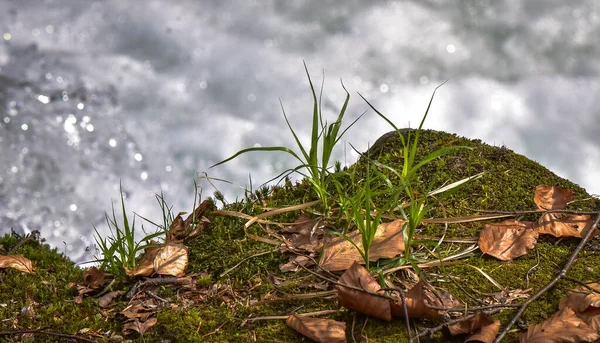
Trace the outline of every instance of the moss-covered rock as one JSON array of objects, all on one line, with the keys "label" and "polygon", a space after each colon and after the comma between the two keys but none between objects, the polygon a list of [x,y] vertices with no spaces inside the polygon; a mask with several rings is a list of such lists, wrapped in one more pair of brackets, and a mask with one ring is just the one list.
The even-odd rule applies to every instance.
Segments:
[{"label": "moss-covered rock", "polygon": [[[285,326],[285,320],[267,320],[250,323],[243,320],[259,316],[277,316],[339,308],[332,298],[298,299],[268,302],[271,297],[279,298],[318,291],[310,285],[322,281],[305,272],[282,274],[278,266],[288,260],[270,244],[249,238],[249,234],[271,239],[267,231],[277,228],[255,225],[244,231],[245,219],[208,212],[208,216],[212,223],[196,237],[185,242],[189,247],[189,263],[186,274],[203,273],[193,299],[183,299],[170,289],[164,288],[161,295],[178,305],[159,308],[157,316],[158,322],[143,335],[146,342],[210,341],[215,342],[293,342],[307,340]],[[437,217],[454,217],[472,215],[472,209],[518,211],[536,209],[533,199],[535,187],[541,184],[552,185],[573,190],[577,200],[589,199],[571,204],[568,209],[586,211],[599,210],[600,201],[592,198],[581,187],[557,176],[542,166],[504,147],[495,147],[442,132],[422,131],[417,152],[417,160],[444,146],[457,145],[472,147],[437,159],[423,167],[414,185],[415,190],[421,193],[484,171],[484,177],[465,185],[452,194],[439,199],[430,215]],[[15,253],[23,254],[34,262],[35,274],[26,274],[10,269],[0,270],[0,331],[45,328],[50,331],[81,335],[94,340],[107,341],[112,332],[120,334],[124,317],[118,313],[126,304],[120,303],[110,310],[100,309],[95,299],[86,297],[80,306],[72,300],[78,292],[68,284],[72,281],[81,281],[81,270],[55,250],[34,242],[20,247]],[[541,237],[535,249],[524,256],[510,262],[502,262],[477,253],[469,258],[456,263],[424,270],[423,276],[436,286],[446,289],[471,306],[479,305],[470,298],[484,299],[485,295],[499,291],[476,267],[508,289],[531,289],[528,294],[533,294],[547,283],[564,264],[578,240]],[[342,311],[328,317],[347,322],[347,337],[365,342],[365,337],[380,342],[402,342],[407,340],[405,323],[400,318],[388,323],[349,311]],[[275,187],[267,199],[249,197],[246,201],[229,205],[226,209],[253,215],[260,213],[262,207],[282,207],[298,204],[317,199],[306,182]],[[564,279],[527,310],[522,318],[528,324],[539,323],[557,311],[558,299],[578,284]],[[566,276],[583,281],[600,279],[600,254],[590,242]],[[446,237],[477,237],[484,222],[448,225],[426,225],[419,234],[425,236],[439,236],[445,231]],[[403,161],[398,137],[391,135],[370,157],[395,168],[400,168]],[[17,245],[16,237],[6,236],[0,239],[0,255]],[[280,222],[293,222],[300,212],[289,212],[269,219]],[[495,315],[505,324],[515,312],[507,310]],[[367,160],[363,158],[352,168],[359,174],[364,173]],[[56,337],[37,335],[35,341],[57,341]],[[22,315],[22,308],[32,306],[35,316]],[[416,321],[417,327],[433,326],[437,323]],[[456,245],[443,245],[447,251],[461,248]],[[131,334],[125,338],[142,341],[138,334]],[[507,342],[517,341],[517,334],[505,338]],[[251,301],[264,300],[261,305],[251,306]],[[406,130],[402,134],[414,136],[414,131]],[[16,338],[16,336],[5,336],[0,339]]]}]

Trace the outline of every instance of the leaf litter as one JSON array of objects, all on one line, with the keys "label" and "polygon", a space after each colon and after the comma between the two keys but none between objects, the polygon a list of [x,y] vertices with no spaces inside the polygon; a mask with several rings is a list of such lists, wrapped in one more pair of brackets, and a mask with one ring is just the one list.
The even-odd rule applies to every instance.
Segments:
[{"label": "leaf litter", "polygon": [[[492,342],[499,331],[500,323],[481,312],[462,320],[460,312],[467,313],[468,307],[445,290],[433,286],[422,278],[402,292],[388,279],[377,279],[361,265],[362,259],[356,248],[362,244],[357,231],[348,234],[354,244],[342,237],[329,234],[333,229],[327,222],[304,213],[293,224],[278,230],[277,235],[281,241],[280,251],[290,256],[290,261],[281,271],[295,271],[312,266],[318,258],[317,269],[328,273],[344,271],[336,282],[326,278],[320,284],[319,289],[325,289],[334,282],[339,304],[345,308],[387,321],[395,317],[423,318],[444,321],[454,317],[453,324],[446,328],[452,335],[467,334],[466,342]],[[152,242],[145,250],[134,269],[125,271],[132,280],[139,280],[132,289],[135,293],[126,307],[119,313],[126,318],[123,327],[124,333],[137,332],[142,335],[158,322],[155,313],[163,306],[183,309],[215,296],[234,307],[234,300],[239,297],[231,288],[216,284],[200,291],[195,285],[195,280],[202,275],[191,275],[188,282],[181,282],[188,260],[188,252],[184,242],[187,238],[200,234],[209,222],[204,216],[207,206],[205,201],[185,220],[178,213],[169,229],[165,243]],[[543,215],[535,222],[509,220],[496,224],[486,224],[481,231],[478,244],[483,253],[507,262],[522,256],[535,247],[538,235],[547,234],[559,237],[581,237],[592,228],[590,215],[565,214],[545,211],[565,210],[567,204],[574,199],[572,191],[549,186],[537,186],[534,201]],[[543,323],[532,325],[520,337],[521,342],[593,341],[599,338],[600,322],[600,285],[593,283],[570,291],[560,302],[560,311]],[[345,342],[346,323],[328,319],[313,318],[299,315],[286,316],[286,324],[304,335],[318,342]],[[370,261],[398,259],[404,252],[404,219],[400,219],[379,225],[371,250]],[[79,294],[74,301],[80,304],[85,296],[96,295],[101,308],[110,308],[117,299],[130,296],[119,290],[106,293],[102,289],[114,279],[94,267],[83,272],[83,284],[76,286]],[[0,268],[14,268],[26,273],[34,271],[31,262],[22,255],[0,256]],[[486,300],[489,305],[510,303],[528,296],[527,291],[505,289]],[[182,306],[158,297],[154,293],[160,284],[179,286],[177,300]],[[468,222],[503,217],[507,215],[469,216]],[[423,220],[433,223],[452,223],[453,218]],[[455,218],[456,223],[465,219]],[[158,278],[150,279],[155,274]]]}]

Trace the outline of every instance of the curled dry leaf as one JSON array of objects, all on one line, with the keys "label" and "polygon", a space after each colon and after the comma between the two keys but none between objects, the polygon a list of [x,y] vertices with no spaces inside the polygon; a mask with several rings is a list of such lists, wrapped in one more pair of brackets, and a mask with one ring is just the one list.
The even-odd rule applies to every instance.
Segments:
[{"label": "curled dry leaf", "polygon": [[153,263],[154,269],[158,274],[162,275],[183,276],[188,262],[188,247],[180,243],[168,243],[163,247],[161,248]]},{"label": "curled dry leaf", "polygon": [[109,306],[114,299],[126,293],[125,291],[113,291],[104,295],[98,299],[100,307],[105,308]]},{"label": "curled dry leaf", "polygon": [[[195,236],[199,231],[203,229],[205,223],[209,222],[207,218],[203,216],[209,203],[205,199],[184,221],[182,216],[186,212],[180,212],[175,218],[170,226],[166,241],[169,242],[178,243],[182,242],[186,239]],[[195,226],[191,225],[195,223]]]},{"label": "curled dry leaf", "polygon": [[314,263],[314,259],[311,259],[306,256],[300,255],[293,255],[295,256],[290,256],[290,261],[282,265],[280,265],[280,270],[283,272],[296,272],[302,268],[300,266],[308,267],[313,265]]},{"label": "curled dry leaf", "polygon": [[495,257],[501,260],[507,261],[526,254],[527,252],[535,247],[537,241],[538,235],[537,231],[533,230],[531,222],[521,222],[514,220],[508,220],[497,224],[486,224],[482,230],[478,242],[480,250],[484,253]]},{"label": "curled dry leaf", "polygon": [[449,326],[448,329],[452,335],[467,334],[471,334],[464,342],[477,342],[492,343],[494,340],[500,328],[500,321],[495,321],[489,317],[481,313],[477,313],[474,317]]},{"label": "curled dry leaf", "polygon": [[292,328],[303,335],[317,342],[328,343],[345,343],[346,339],[345,335],[346,323],[328,319],[313,318],[294,315],[290,315],[286,321],[286,325]]},{"label": "curled dry leaf", "polygon": [[141,335],[145,335],[143,334],[151,327],[157,323],[157,319],[155,318],[150,318],[144,322],[140,322],[137,318],[132,322],[126,323],[123,327],[123,331],[124,333],[130,330],[136,331],[137,332]]},{"label": "curled dry leaf", "polygon": [[[439,319],[445,311],[431,308],[432,307],[455,308],[460,307],[463,305],[449,293],[441,289],[435,289],[433,286],[421,279],[421,280],[405,293],[406,307],[409,318],[422,318]],[[391,303],[391,307],[392,315],[396,317],[404,317],[405,313],[401,298],[396,302]]]},{"label": "curled dry leaf", "polygon": [[[130,270],[126,267],[124,267],[127,275],[131,277],[140,276],[149,276],[154,274],[154,268],[153,264],[156,257],[160,251],[162,247],[158,247],[150,247],[145,249],[141,259],[135,268]],[[151,244],[157,244],[156,242],[152,241]]]},{"label": "curled dry leaf", "polygon": [[311,252],[317,252],[322,248],[324,231],[324,223],[317,219],[312,219],[308,214],[303,214],[291,225],[287,226],[279,232],[284,240],[284,249],[288,246],[295,249]]},{"label": "curled dry leaf", "polygon": [[546,213],[537,221],[536,231],[540,234],[549,234],[558,237],[574,237],[583,238],[589,230],[594,228],[592,226],[593,222],[589,215],[573,215],[563,216],[553,213]]},{"label": "curled dry leaf", "polygon": [[[559,307],[560,310],[567,308],[572,309],[578,317],[595,330],[600,331],[600,283],[587,283],[588,288],[581,286],[570,291],[560,300]],[[593,291],[589,289],[590,287]]]},{"label": "curled dry leaf", "polygon": [[0,255],[0,269],[7,268],[13,268],[26,273],[33,273],[32,261],[20,254],[17,255],[10,255],[6,256]]},{"label": "curled dry leaf", "polygon": [[535,190],[534,201],[540,210],[560,210],[566,208],[566,204],[574,199],[574,194],[572,190],[559,188],[561,187],[543,185],[538,185]]},{"label": "curled dry leaf", "polygon": [[[382,258],[392,258],[402,253],[405,247],[403,233],[402,229],[405,221],[401,220],[397,220],[393,222],[380,224],[377,229],[369,254],[370,261],[376,261]],[[349,269],[355,261],[364,261],[355,246],[343,237],[335,236],[323,251],[319,264],[321,268],[330,271],[337,271]],[[348,235],[357,246],[362,250],[362,239],[359,232],[355,231]]]},{"label": "curled dry leaf", "polygon": [[[560,299],[559,309],[561,309],[568,307],[577,312],[582,312],[586,311],[590,307],[600,307],[600,283],[588,283],[587,285],[589,288],[582,286],[569,291],[567,295]],[[590,290],[591,287],[594,291]]]},{"label": "curled dry leaf", "polygon": [[96,267],[92,267],[87,269],[83,272],[83,279],[86,285],[90,288],[95,289],[100,287],[103,285],[105,276],[104,273],[97,268]]},{"label": "curled dry leaf", "polygon": [[[362,313],[388,321],[391,321],[391,313],[390,302],[388,299],[339,285],[336,286],[339,303],[343,306]],[[354,262],[350,268],[342,275],[338,281],[339,283],[359,288],[371,293],[378,293],[381,289],[378,283],[369,273],[366,269],[357,262]]]},{"label": "curled dry leaf", "polygon": [[575,315],[573,310],[567,307],[559,311],[543,323],[529,326],[527,332],[520,334],[520,343],[544,343],[567,342],[593,342],[600,338],[597,331],[592,328]]},{"label": "curled dry leaf", "polygon": [[137,319],[143,322],[156,313],[159,306],[157,304],[155,298],[136,298],[132,299],[127,307],[122,311],[120,313],[129,319]]}]

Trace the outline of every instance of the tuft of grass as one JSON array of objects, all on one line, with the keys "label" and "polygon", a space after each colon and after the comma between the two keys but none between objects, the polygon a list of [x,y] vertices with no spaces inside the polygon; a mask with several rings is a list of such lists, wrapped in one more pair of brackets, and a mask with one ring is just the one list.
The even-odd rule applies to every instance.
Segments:
[{"label": "tuft of grass", "polygon": [[[399,209],[406,222],[403,229],[405,248],[404,260],[412,264],[416,271],[418,268],[411,254],[411,248],[415,242],[414,237],[416,230],[421,224],[422,220],[426,217],[431,207],[427,202],[429,196],[453,189],[463,184],[465,180],[460,181],[431,192],[431,185],[425,195],[420,195],[414,188],[414,184],[418,177],[419,170],[436,159],[458,150],[473,148],[466,146],[448,146],[440,148],[430,153],[420,161],[416,160],[418,144],[423,125],[427,117],[433,101],[436,92],[445,82],[435,88],[419,126],[416,130],[414,139],[411,145],[411,132],[409,131],[406,139],[399,128],[389,119],[379,111],[361,95],[359,94],[363,99],[373,110],[377,114],[395,129],[400,139],[402,146],[402,154],[403,160],[402,169],[399,171],[382,163],[376,161],[372,161],[376,166],[390,171],[397,176],[400,181],[399,184],[394,185],[385,175],[381,174],[389,188],[394,193],[399,192],[404,192],[408,199],[407,211],[404,210],[404,206],[400,204]],[[393,211],[393,207],[384,208],[383,210]],[[368,233],[374,235],[374,232],[368,231]],[[466,178],[467,181],[475,178]]]},{"label": "tuft of grass", "polygon": [[112,217],[106,214],[106,219],[111,235],[107,237],[103,237],[94,225],[96,243],[101,251],[102,257],[96,257],[95,262],[100,263],[100,269],[109,270],[114,276],[123,276],[125,273],[125,268],[132,269],[136,267],[136,259],[140,252],[149,247],[155,246],[151,243],[154,238],[166,235],[169,226],[173,219],[170,209],[166,204],[162,195],[157,197],[163,213],[163,226],[158,226],[159,230],[151,234],[146,234],[141,240],[137,241],[135,236],[135,213],[131,223],[129,222],[126,211],[122,188],[120,186],[120,192],[122,223],[120,223],[116,216],[114,205],[112,207]]},{"label": "tuft of grass", "polygon": [[[304,64],[310,87],[313,101],[311,141],[309,149],[308,150],[300,141],[296,133],[289,122],[283,104],[281,103],[282,112],[288,127],[289,128],[300,151],[299,153],[287,147],[280,146],[262,147],[253,147],[240,150],[230,157],[210,167],[211,168],[225,163],[245,153],[259,151],[278,151],[286,153],[292,156],[301,163],[295,167],[285,170],[277,176],[266,183],[278,179],[282,180],[293,173],[298,173],[306,178],[321,201],[327,211],[329,208],[329,199],[328,186],[331,179],[330,165],[330,161],[333,149],[348,129],[354,125],[362,116],[360,116],[345,129],[340,133],[342,123],[348,104],[350,96],[342,83],[342,87],[346,93],[346,98],[335,122],[328,125],[326,121],[324,123],[321,108],[322,88],[318,99],[306,64]],[[321,153],[319,157],[319,146],[321,143]]]}]

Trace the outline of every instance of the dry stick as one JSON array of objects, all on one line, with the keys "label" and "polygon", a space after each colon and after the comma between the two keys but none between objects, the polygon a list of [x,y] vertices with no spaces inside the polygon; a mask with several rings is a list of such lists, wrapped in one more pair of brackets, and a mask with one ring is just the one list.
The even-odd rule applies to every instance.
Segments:
[{"label": "dry stick", "polygon": [[6,255],[11,255],[20,247],[30,241],[38,240],[39,236],[39,231],[37,230],[33,230],[30,234],[26,235],[14,246],[8,251]]},{"label": "dry stick", "polygon": [[334,295],[337,293],[334,289],[333,291],[326,291],[310,293],[294,294],[287,296],[278,298],[262,300],[257,301],[249,304],[251,306],[257,306],[269,303],[284,301],[303,299],[308,299],[324,297]]},{"label": "dry stick", "polygon": [[5,336],[9,336],[25,334],[31,333],[34,334],[41,334],[51,336],[61,337],[75,340],[85,342],[95,343],[95,341],[81,337],[73,335],[41,330],[42,329],[34,329],[30,330],[7,331],[0,331],[0,337]]},{"label": "dry stick", "polygon": [[397,299],[393,297],[383,294],[376,293],[368,291],[362,288],[357,287],[341,283],[337,281],[328,278],[313,271],[312,271],[296,262],[295,264],[301,267],[306,271],[316,276],[334,284],[344,287],[371,295],[383,298],[394,301],[394,302],[398,300]]},{"label": "dry stick", "polygon": [[591,211],[580,211],[561,209],[545,210],[541,210],[515,211],[509,211],[489,210],[475,209],[467,207],[462,208],[475,212],[495,214],[502,214],[518,216],[519,215],[531,214],[535,214],[542,213],[540,214],[552,213],[556,213],[579,214],[587,214],[591,215],[596,214],[599,212]]},{"label": "dry stick", "polygon": [[[289,316],[290,315],[285,315],[283,316],[270,316],[260,317],[248,318],[243,321],[242,326],[248,323],[261,320],[287,320]],[[311,313],[294,314],[299,317],[308,316],[310,317],[315,316],[319,316],[332,314],[336,313],[343,312],[343,310],[322,310],[324,311],[309,312]]]},{"label": "dry stick", "polygon": [[528,306],[556,284],[559,280],[565,276],[580,251],[585,245],[594,232],[596,227],[600,221],[600,211],[598,211],[595,221],[575,249],[559,273],[547,284],[534,295],[523,303],[515,315],[500,334],[495,338],[494,343],[499,343],[524,312]]},{"label": "dry stick", "polygon": [[243,259],[238,263],[232,267],[221,274],[219,275],[219,279],[226,275],[232,271],[246,261],[252,258],[257,257],[271,253],[275,252],[279,250],[279,248],[277,248],[272,250],[266,251],[249,256]]},{"label": "dry stick", "polygon": [[408,338],[412,341],[412,335],[409,318],[408,312],[405,295],[403,291],[399,288],[397,288],[397,291],[399,291],[403,307],[404,314],[406,327],[407,327]]},{"label": "dry stick", "polygon": [[168,277],[164,278],[148,278],[144,280],[138,281],[130,290],[125,296],[126,299],[131,299],[139,291],[137,290],[147,285],[154,285],[152,286],[169,284],[182,285],[191,284],[193,280],[189,277]]}]

